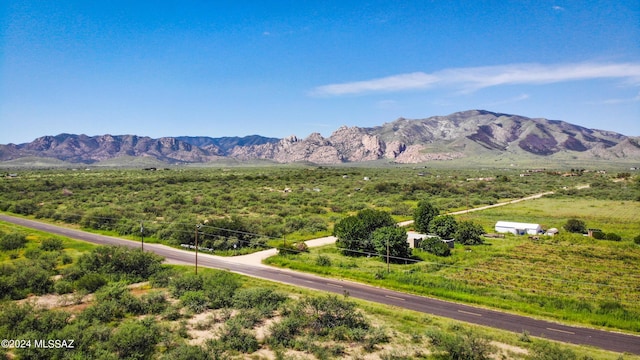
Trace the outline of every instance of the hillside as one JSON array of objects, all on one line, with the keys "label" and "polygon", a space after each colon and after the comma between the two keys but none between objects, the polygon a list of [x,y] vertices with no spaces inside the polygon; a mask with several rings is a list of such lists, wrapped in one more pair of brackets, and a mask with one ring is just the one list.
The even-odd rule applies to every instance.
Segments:
[{"label": "hillside", "polygon": [[229,159],[242,161],[257,160],[268,160],[280,163],[309,162],[319,164],[351,163],[380,160],[398,163],[419,163],[482,156],[488,157],[517,156],[528,158],[551,157],[600,160],[640,160],[640,138],[603,130],[589,129],[562,121],[497,113],[481,110],[471,110],[443,116],[435,116],[423,119],[399,119],[379,126],[368,128],[341,126],[327,138],[316,132],[303,139],[294,135],[281,139],[258,136],[213,138],[204,136],[194,137],[180,136],[155,139],[133,135],[106,135],[94,136],[67,134],[40,137],[29,143],[0,145],[0,161],[6,162],[24,158],[50,158],[72,163],[90,164],[125,157],[147,157],[166,163],[205,163]]}]

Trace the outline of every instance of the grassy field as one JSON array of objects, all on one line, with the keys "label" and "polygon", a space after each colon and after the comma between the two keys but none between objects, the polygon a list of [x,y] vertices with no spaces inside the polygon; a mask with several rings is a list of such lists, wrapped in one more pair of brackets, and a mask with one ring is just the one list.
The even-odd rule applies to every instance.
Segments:
[{"label": "grassy field", "polygon": [[[345,257],[332,245],[293,256],[277,256],[266,260],[271,264],[337,277],[346,278],[409,292],[505,309],[517,312],[587,324],[640,332],[640,247],[631,241],[631,237],[640,234],[640,204],[636,202],[545,198],[462,215],[458,218],[479,222],[489,231],[497,220],[538,222],[548,227],[561,227],[568,217],[583,219],[590,226],[622,235],[623,242],[596,240],[581,235],[562,233],[555,237],[542,237],[537,241],[521,236],[508,236],[503,239],[491,239],[478,246],[456,246],[451,257],[441,258],[417,250],[413,252],[421,261],[404,265],[392,264],[390,273],[386,273],[386,264],[379,258],[357,258]],[[318,260],[321,257],[329,258],[330,267]]]},{"label": "grassy field", "polygon": [[583,198],[578,196],[562,197],[548,196],[540,199],[512,204],[504,207],[498,207],[459,216],[460,219],[471,220],[481,224],[487,231],[491,231],[497,221],[502,220],[540,224],[544,229],[555,228],[561,229],[568,219],[573,218],[583,220],[589,228],[598,228],[607,233],[612,232],[621,235],[624,240],[631,240],[636,236],[640,235],[640,201],[617,201]]}]

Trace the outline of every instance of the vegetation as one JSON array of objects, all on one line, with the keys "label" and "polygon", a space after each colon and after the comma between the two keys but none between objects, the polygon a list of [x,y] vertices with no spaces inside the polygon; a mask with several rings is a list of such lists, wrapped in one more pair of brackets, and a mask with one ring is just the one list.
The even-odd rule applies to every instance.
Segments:
[{"label": "vegetation", "polygon": [[[198,359],[263,357],[302,358],[361,358],[365,357],[406,359],[427,358],[477,358],[481,357],[527,359],[531,356],[550,359],[560,353],[577,358],[587,354],[594,359],[614,359],[618,355],[598,350],[552,344],[536,338],[523,342],[521,337],[510,333],[462,325],[458,323],[412,312],[354,300],[346,296],[326,295],[240,276],[224,271],[203,269],[195,276],[193,268],[162,265],[156,267],[155,256],[146,257],[138,250],[115,247],[97,247],[57,237],[63,245],[62,249],[52,250],[58,260],[50,271],[58,276],[50,278],[55,289],[58,284],[70,284],[74,289],[67,294],[48,300],[53,290],[49,289],[47,298],[31,295],[29,301],[21,303],[5,300],[0,307],[0,336],[9,339],[60,339],[73,340],[73,348],[7,348],[0,351],[0,357],[39,359],[116,358],[141,359]],[[0,223],[3,233],[19,232],[26,234],[27,242],[13,260],[4,256],[3,265],[26,260],[30,249],[40,250],[51,236]],[[75,288],[72,278],[82,278],[90,274],[97,275],[107,282],[87,297],[88,290]],[[140,266],[128,269],[135,275],[126,275],[119,268],[133,263]],[[71,263],[63,264],[62,256],[73,254]],[[639,358],[625,355],[625,359]],[[342,256],[334,249],[334,255]],[[348,257],[353,260],[367,260]]]},{"label": "vegetation", "polygon": [[420,247],[422,250],[437,256],[451,256],[451,250],[448,245],[443,242],[441,238],[435,236],[433,237],[428,237],[422,240],[420,244]]},{"label": "vegetation", "polygon": [[[0,210],[73,225],[138,240],[143,234],[146,242],[195,245],[196,235],[201,249],[229,255],[241,254],[271,246],[291,248],[269,262],[402,290],[586,324],[638,331],[640,295],[630,284],[635,284],[640,258],[637,236],[640,232],[640,176],[612,176],[585,170],[563,178],[558,171],[542,171],[521,178],[511,170],[436,170],[394,169],[282,167],[278,168],[178,169],[152,172],[133,170],[51,171],[22,171],[17,178],[0,179]],[[77,299],[88,292],[109,294],[86,307],[87,314],[72,318],[73,329],[98,345],[125,320],[133,335],[137,323],[154,314],[155,323],[147,324],[159,332],[155,355],[163,357],[205,353],[213,357],[232,356],[255,348],[254,337],[260,347],[270,346],[245,324],[261,319],[287,318],[294,307],[289,297],[269,314],[268,308],[256,315],[248,308],[235,308],[235,295],[247,284],[231,274],[194,277],[172,273],[156,259],[122,249],[96,250],[48,235],[35,235],[22,229],[0,226],[0,292],[8,301],[33,295],[57,293]],[[551,190],[557,192],[550,197],[453,217],[457,233],[470,228],[470,234],[482,234],[500,220],[532,222],[561,229],[571,219],[583,222],[586,228],[602,228],[602,241],[562,231],[557,237],[488,239],[470,236],[466,244],[485,244],[456,246],[447,257],[441,242],[423,242],[422,248],[398,257],[389,274],[382,263],[395,221],[412,219],[420,205],[427,203],[442,213],[490,204]],[[345,342],[325,346],[316,339],[361,339],[361,327],[339,334],[318,335],[301,324],[289,326],[299,330],[291,342],[296,350],[323,356],[344,356]],[[166,334],[167,325],[179,334],[185,314],[208,314],[215,311],[221,337],[197,346]],[[327,235],[343,231],[350,242],[304,252],[291,244],[302,244],[301,240]],[[114,283],[130,284],[148,279],[156,292],[138,297],[136,302],[112,289]],[[427,228],[431,232],[451,232],[451,217],[433,215]],[[88,357],[104,357],[115,349],[103,344],[86,349]],[[382,349],[385,336],[378,333],[367,336],[379,345],[356,341],[364,349]],[[457,347],[424,345],[438,356],[448,357]],[[473,336],[459,336],[442,342],[474,343]],[[418,337],[430,343],[434,338],[422,326]],[[247,340],[248,349],[233,343],[235,337]],[[535,340],[524,344],[534,357]],[[225,324],[240,313],[238,323]],[[372,234],[378,230],[382,234],[375,242]],[[373,258],[344,255],[369,254]],[[117,266],[105,260],[115,257]],[[388,352],[388,358],[402,358]],[[412,352],[407,358],[421,357]]]},{"label": "vegetation", "polygon": [[586,225],[584,221],[583,220],[575,219],[569,219],[565,225],[562,227],[569,232],[576,233],[586,233],[587,231]]},{"label": "vegetation", "polygon": [[[359,256],[376,254],[376,249],[373,240],[373,235],[375,231],[382,228],[395,226],[395,222],[389,213],[382,211],[367,209],[358,212],[356,215],[348,217],[336,223],[334,229],[334,234],[337,238],[336,245],[342,250],[345,255],[352,256]],[[378,241],[384,241],[385,237],[381,232],[378,237]],[[406,244],[406,237],[404,241]]]},{"label": "vegetation", "polygon": [[431,202],[425,200],[421,200],[418,204],[416,209],[414,213],[414,225],[417,231],[424,233],[430,232],[431,221],[439,215],[440,210],[435,207]]}]

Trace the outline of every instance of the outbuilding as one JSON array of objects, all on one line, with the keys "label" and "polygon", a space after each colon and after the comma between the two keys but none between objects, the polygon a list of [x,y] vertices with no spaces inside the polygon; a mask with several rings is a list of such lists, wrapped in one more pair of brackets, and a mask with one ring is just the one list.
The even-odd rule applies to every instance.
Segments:
[{"label": "outbuilding", "polygon": [[498,221],[495,226],[495,231],[498,233],[511,233],[517,235],[522,235],[526,234],[531,235],[535,235],[543,233],[542,227],[538,224],[526,223],[513,222],[505,221]]}]

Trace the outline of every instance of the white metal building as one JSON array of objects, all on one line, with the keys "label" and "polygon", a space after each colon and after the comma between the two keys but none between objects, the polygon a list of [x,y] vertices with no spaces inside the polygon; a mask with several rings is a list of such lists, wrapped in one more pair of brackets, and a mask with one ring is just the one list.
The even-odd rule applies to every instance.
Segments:
[{"label": "white metal building", "polygon": [[495,231],[498,233],[511,233],[517,235],[525,235],[523,234],[536,235],[544,232],[539,224],[523,223],[516,222],[502,221],[498,221],[495,226]]}]

